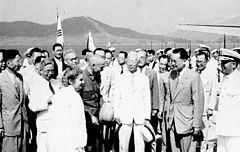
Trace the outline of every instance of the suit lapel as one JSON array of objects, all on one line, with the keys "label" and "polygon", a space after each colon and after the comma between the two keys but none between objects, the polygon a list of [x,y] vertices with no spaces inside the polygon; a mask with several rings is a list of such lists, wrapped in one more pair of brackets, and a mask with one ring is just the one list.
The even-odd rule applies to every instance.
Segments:
[{"label": "suit lapel", "polygon": [[19,79],[19,86],[20,90],[19,94],[20,98],[20,102],[22,102],[24,98],[25,92],[24,91],[23,84],[23,80],[21,75],[19,74],[17,74]]},{"label": "suit lapel", "polygon": [[178,94],[186,82],[187,82],[189,76],[188,72],[189,74],[189,69],[187,68],[184,72],[181,78],[178,83],[178,86],[177,86],[175,94],[173,99],[175,99]]},{"label": "suit lapel", "polygon": [[177,82],[176,77],[176,73],[175,72],[177,71],[171,71],[170,73],[169,80],[169,84],[171,96],[172,100],[174,98],[176,91],[176,80]]},{"label": "suit lapel", "polygon": [[6,83],[6,87],[10,88],[8,89],[12,91],[17,98],[19,98],[19,97],[18,93],[14,84],[7,73],[7,71],[3,71],[4,82]]}]

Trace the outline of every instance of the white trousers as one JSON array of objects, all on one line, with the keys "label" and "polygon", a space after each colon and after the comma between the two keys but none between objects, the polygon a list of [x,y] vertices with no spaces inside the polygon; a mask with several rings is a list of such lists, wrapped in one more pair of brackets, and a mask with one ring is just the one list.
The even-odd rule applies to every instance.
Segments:
[{"label": "white trousers", "polygon": [[47,134],[48,133],[44,132],[37,131],[37,152],[47,152],[46,141]]},{"label": "white trousers", "polygon": [[145,147],[143,138],[142,133],[143,124],[137,124],[134,123],[130,124],[122,124],[122,125],[119,131],[119,146],[120,152],[128,152],[130,137],[132,131],[132,127],[133,127],[134,135],[134,140],[135,152],[144,152]]},{"label": "white trousers", "polygon": [[239,152],[240,150],[240,136],[224,136],[218,135],[217,140],[217,152]]}]

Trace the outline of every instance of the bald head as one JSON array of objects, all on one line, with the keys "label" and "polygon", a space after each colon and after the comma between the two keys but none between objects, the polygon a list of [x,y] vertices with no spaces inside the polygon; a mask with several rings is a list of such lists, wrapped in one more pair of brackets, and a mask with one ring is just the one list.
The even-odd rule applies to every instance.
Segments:
[{"label": "bald head", "polygon": [[88,60],[88,64],[89,68],[93,71],[91,72],[99,72],[103,70],[104,65],[105,61],[101,56],[97,55],[91,55],[90,57],[89,55],[87,62]]},{"label": "bald head", "polygon": [[132,73],[133,73],[137,71],[137,66],[139,61],[138,58],[137,53],[133,51],[130,51],[128,54],[127,60],[127,64],[128,70]]}]

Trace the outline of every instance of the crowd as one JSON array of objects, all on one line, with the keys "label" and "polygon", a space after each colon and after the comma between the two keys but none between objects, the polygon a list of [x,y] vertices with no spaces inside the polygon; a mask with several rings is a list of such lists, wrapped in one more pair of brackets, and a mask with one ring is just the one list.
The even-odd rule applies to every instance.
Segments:
[{"label": "crowd", "polygon": [[156,51],[141,49],[125,51],[121,50],[116,54],[115,48],[98,48],[93,51],[86,49],[82,50],[81,60],[74,49],[64,49],[61,44],[57,43],[52,46],[52,59],[49,52],[36,47],[30,48],[22,55],[16,49],[0,50],[0,135],[2,152],[129,152],[196,152],[237,152],[240,144],[240,96],[239,88],[240,84],[240,58],[239,49],[215,49],[211,51],[211,48],[205,45],[201,45],[193,51],[195,55],[191,56],[191,50],[182,48],[168,48]]}]

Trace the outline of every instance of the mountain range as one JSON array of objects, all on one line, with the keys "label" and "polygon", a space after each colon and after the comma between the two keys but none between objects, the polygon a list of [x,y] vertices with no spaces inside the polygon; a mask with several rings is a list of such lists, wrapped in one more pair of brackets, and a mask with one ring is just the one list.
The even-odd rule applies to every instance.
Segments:
[{"label": "mountain range", "polygon": [[[113,27],[99,21],[93,19],[89,17],[72,17],[74,18],[69,18],[62,21],[62,26],[64,35],[65,43],[72,45],[78,45],[85,44],[86,42],[88,32],[92,33],[95,43],[100,44],[105,44],[109,42],[117,44],[125,44],[148,43],[151,41],[160,42],[170,41],[174,40],[173,38],[161,35],[153,35],[143,34],[133,30],[126,28]],[[32,22],[26,21],[16,21],[14,22],[0,22],[0,45],[24,45],[35,44],[39,45],[40,44],[46,45],[55,43],[56,38],[56,27],[57,27],[56,23],[48,25],[44,25]],[[177,37],[176,41],[185,41],[182,39]]]},{"label": "mountain range", "polygon": [[[212,41],[221,39],[222,35],[209,33],[200,32],[192,31],[185,31],[177,30],[176,32],[165,35],[154,35],[144,34],[133,30],[128,28],[117,27],[113,27],[89,17],[85,17],[75,17],[66,19],[62,21],[63,32],[64,34],[65,43],[69,45],[85,45],[87,38],[87,33],[90,32],[92,33],[94,39],[94,43],[99,44],[107,44],[107,42],[111,42],[111,44],[150,44],[148,43],[159,44],[173,42],[181,43],[185,43],[189,40],[203,40]],[[32,22],[26,21],[17,21],[13,22],[0,22],[0,45],[4,46],[9,45],[52,45],[56,40],[56,23],[47,25],[44,25]],[[240,15],[239,17],[226,20],[221,23],[222,24],[240,23]]]}]

